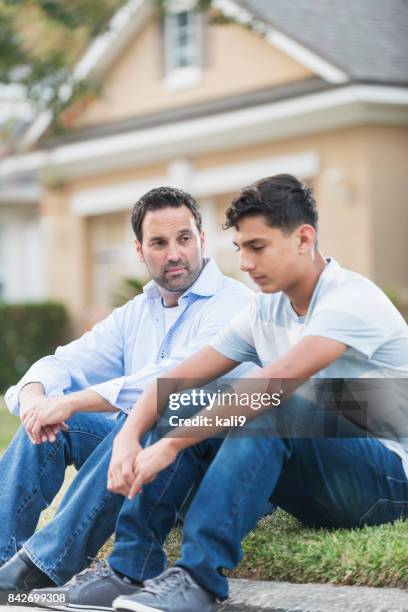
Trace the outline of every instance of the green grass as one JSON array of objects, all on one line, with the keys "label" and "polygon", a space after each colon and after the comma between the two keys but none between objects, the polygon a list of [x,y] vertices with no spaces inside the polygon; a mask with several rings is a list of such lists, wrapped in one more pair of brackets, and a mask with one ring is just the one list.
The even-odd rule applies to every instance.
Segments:
[{"label": "green grass", "polygon": [[[260,521],[256,529],[250,533],[243,544],[244,558],[236,570],[229,576],[252,579],[295,582],[329,583],[336,584],[397,587],[408,589],[408,521],[376,527],[367,527],[362,529],[314,530],[304,528],[298,521],[279,509],[271,516]],[[10,440],[20,421],[0,408],[0,455]],[[179,556],[182,537],[181,529],[174,529],[167,540],[166,549],[170,564]],[[51,519],[62,496],[75,474],[74,469],[69,469],[63,488],[52,506],[43,513],[39,526],[43,525]],[[113,542],[111,538],[100,552],[100,556],[106,556],[111,550]]]},{"label": "green grass", "polygon": [[10,413],[5,406],[3,399],[0,396],[0,456],[4,451],[15,432],[19,428],[20,420],[16,417],[10,414]]},{"label": "green grass", "polygon": [[[391,587],[408,588],[408,521],[399,521],[394,524],[358,529],[314,530],[304,528],[296,519],[279,509],[271,516],[260,521],[256,529],[250,533],[243,544],[244,558],[235,571],[227,573],[230,577],[263,580],[284,581],[296,583],[329,583],[345,585],[363,585],[377,587],[384,586]],[[182,537],[181,530],[174,530],[166,543],[166,549],[171,563],[178,557]]]}]

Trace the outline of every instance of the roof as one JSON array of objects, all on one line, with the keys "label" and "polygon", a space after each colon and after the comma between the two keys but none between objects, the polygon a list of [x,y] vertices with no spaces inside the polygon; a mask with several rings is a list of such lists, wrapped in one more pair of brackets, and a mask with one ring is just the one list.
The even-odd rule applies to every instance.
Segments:
[{"label": "roof", "polygon": [[[405,34],[408,29],[408,0],[320,0],[316,2],[308,0],[219,0],[213,0],[216,7],[244,24],[257,19],[265,26],[267,40],[305,65],[319,78],[331,85],[351,82],[372,83],[383,85],[408,85],[408,38]],[[108,30],[94,40],[78,63],[74,71],[74,80],[80,80],[93,75],[101,78],[152,12],[155,6],[153,0],[129,0],[117,12],[112,19]],[[45,111],[32,123],[22,139],[23,148],[29,147],[38,142],[52,121],[51,111]],[[237,12],[246,13],[248,17],[237,16]],[[193,113],[201,112],[197,109],[191,109]]]},{"label": "roof", "polygon": [[314,2],[307,0],[237,0],[247,11],[298,42],[347,73],[352,80],[382,83],[408,84],[408,0],[387,0],[383,1],[363,0],[321,0]]}]

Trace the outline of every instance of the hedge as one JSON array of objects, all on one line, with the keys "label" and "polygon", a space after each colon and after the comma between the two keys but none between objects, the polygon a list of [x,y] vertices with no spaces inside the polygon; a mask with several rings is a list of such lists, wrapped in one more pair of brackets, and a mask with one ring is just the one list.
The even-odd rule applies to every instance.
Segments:
[{"label": "hedge", "polygon": [[66,342],[68,333],[68,318],[66,310],[62,304],[51,302],[33,303],[12,304],[0,303],[0,392],[4,392],[9,386],[16,383],[26,371],[32,363],[41,357],[54,352],[57,346]]}]

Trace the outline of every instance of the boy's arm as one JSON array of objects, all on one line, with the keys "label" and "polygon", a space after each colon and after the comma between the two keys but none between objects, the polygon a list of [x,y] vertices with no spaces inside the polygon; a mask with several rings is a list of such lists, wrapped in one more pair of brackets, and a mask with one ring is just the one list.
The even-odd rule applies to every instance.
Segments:
[{"label": "boy's arm", "polygon": [[[154,381],[140,397],[122,429],[115,439],[111,461],[108,474],[108,489],[114,492],[126,494],[134,478],[133,466],[135,458],[141,449],[140,442],[143,435],[150,430],[156,421],[159,413],[163,406],[158,405],[157,381]],[[205,384],[220,377],[236,367],[239,363],[222,355],[210,347],[205,347],[196,354],[163,375],[160,380],[166,379],[166,395],[196,386]]]},{"label": "boy's arm", "polygon": [[[332,339],[316,336],[307,336],[300,341],[280,359],[256,372],[251,378],[269,379],[271,382],[275,379],[279,381],[283,379],[298,380],[300,384],[338,359],[347,349],[347,345]],[[125,492],[132,498],[141,490],[142,485],[154,479],[158,473],[172,463],[179,452],[217,433],[216,428],[200,428],[197,436],[197,428],[180,427],[173,430],[170,436],[164,438],[142,451],[138,455],[133,467],[133,486]],[[224,409],[230,417],[235,411],[229,406],[225,408],[218,406],[216,414],[222,417]],[[199,370],[199,360],[197,359],[194,364]],[[295,390],[296,386],[292,385],[289,394]],[[276,392],[280,390],[280,385],[277,381]],[[213,351],[218,357],[222,357],[219,353]],[[285,391],[285,400],[289,396]],[[256,414],[252,411],[252,417]]]}]

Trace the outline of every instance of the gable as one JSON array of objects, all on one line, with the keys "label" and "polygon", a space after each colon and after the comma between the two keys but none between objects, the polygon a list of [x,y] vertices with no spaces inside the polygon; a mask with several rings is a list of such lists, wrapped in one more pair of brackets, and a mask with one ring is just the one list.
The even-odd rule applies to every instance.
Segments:
[{"label": "gable", "polygon": [[151,17],[105,75],[100,96],[82,108],[75,108],[68,112],[69,125],[73,127],[89,126],[107,123],[220,98],[246,93],[273,86],[302,80],[315,76],[312,72],[263,39],[260,35],[238,24],[218,25],[206,25],[203,38],[204,44],[204,56],[199,81],[191,87],[177,90],[167,89],[164,80],[162,27],[159,17]]}]

